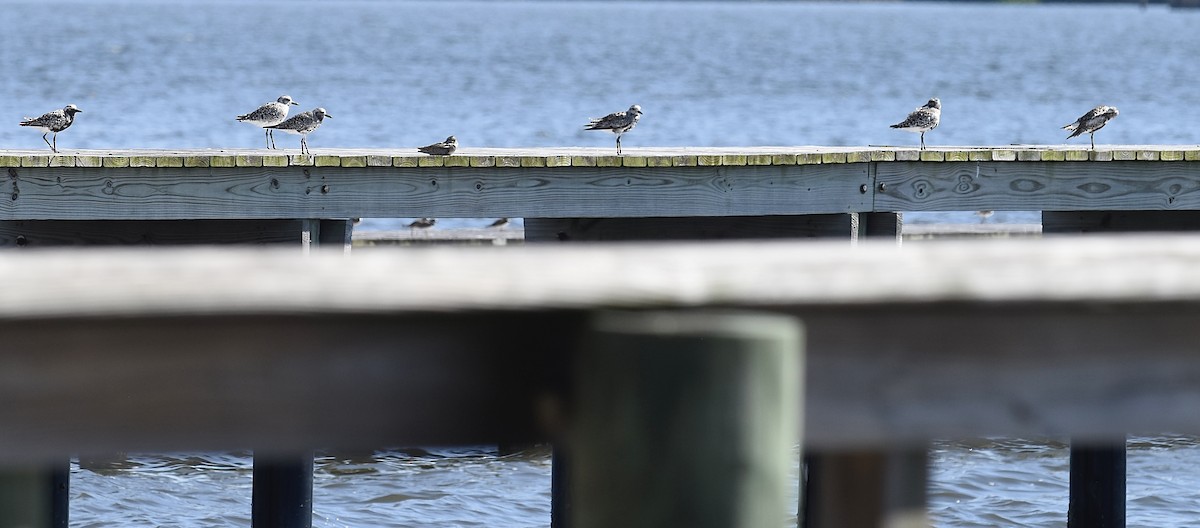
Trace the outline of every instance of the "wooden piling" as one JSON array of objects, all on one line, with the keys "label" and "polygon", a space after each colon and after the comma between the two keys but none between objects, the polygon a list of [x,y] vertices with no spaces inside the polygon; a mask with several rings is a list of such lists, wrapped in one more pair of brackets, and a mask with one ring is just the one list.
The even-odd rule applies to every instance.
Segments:
[{"label": "wooden piling", "polygon": [[0,471],[0,528],[68,528],[68,516],[69,468],[65,460],[50,467],[39,466],[33,467],[8,467]]},{"label": "wooden piling", "polygon": [[253,528],[310,528],[312,524],[312,497],[313,457],[312,453],[300,454],[293,456],[261,456],[256,452],[254,460],[252,483],[252,519],[251,524]]},{"label": "wooden piling", "polygon": [[755,314],[658,312],[654,313],[611,313],[598,316],[577,364],[571,443],[574,462],[571,477],[573,496],[573,528],[688,526],[694,528],[779,526],[787,516],[788,474],[801,406],[797,363],[801,360],[801,331],[798,321],[785,317]]}]

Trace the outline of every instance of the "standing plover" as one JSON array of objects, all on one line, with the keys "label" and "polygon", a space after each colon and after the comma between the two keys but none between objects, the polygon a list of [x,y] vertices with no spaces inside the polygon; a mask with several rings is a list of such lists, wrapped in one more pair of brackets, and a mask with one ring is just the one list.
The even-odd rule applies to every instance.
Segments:
[{"label": "standing plover", "polygon": [[288,95],[282,95],[275,101],[265,103],[252,112],[237,116],[236,119],[241,122],[246,122],[264,128],[268,149],[276,148],[274,143],[272,130],[265,127],[277,125],[284,121],[288,114],[290,106],[299,105]]},{"label": "standing plover", "polygon": [[324,118],[332,118],[332,116],[326,113],[326,109],[318,107],[312,110],[298,114],[276,125],[264,127],[270,129],[277,129],[287,133],[296,134],[301,136],[301,154],[309,153],[306,142],[306,136],[316,130],[322,123]]},{"label": "standing plover", "polygon": [[923,137],[925,132],[932,130],[938,126],[940,122],[940,114],[941,106],[939,98],[932,98],[924,105],[918,108],[908,115],[904,121],[890,126],[890,127],[907,131],[920,133],[921,139],[921,150],[925,150],[925,146]]},{"label": "standing plover", "polygon": [[585,130],[607,130],[616,134],[616,142],[617,156],[621,155],[621,136],[635,127],[642,114],[641,106],[634,104],[627,111],[621,112],[616,112],[600,118],[594,118],[590,120],[589,124],[585,126]]},{"label": "standing plover", "polygon": [[408,224],[407,227],[412,228],[421,228],[419,229],[429,228],[435,225],[437,220],[434,218],[422,217],[424,218],[419,218]]},{"label": "standing plover", "polygon": [[[46,113],[36,118],[31,118],[27,117],[18,124],[21,126],[27,126],[36,128],[44,132],[43,139],[53,152],[57,153],[56,142],[56,137],[58,133],[70,127],[73,123],[75,114],[82,111],[73,104],[66,105],[66,107]],[[53,143],[46,139],[46,135],[53,133]]]},{"label": "standing plover", "polygon": [[453,154],[458,147],[458,143],[455,136],[449,136],[445,141],[417,148],[418,151],[426,154],[433,155],[447,156]]},{"label": "standing plover", "polygon": [[1071,130],[1074,132],[1067,139],[1076,137],[1084,133],[1089,133],[1091,140],[1091,149],[1095,150],[1094,137],[1094,133],[1105,126],[1109,120],[1119,115],[1118,109],[1113,106],[1100,105],[1089,111],[1072,123],[1061,127],[1066,130]]}]

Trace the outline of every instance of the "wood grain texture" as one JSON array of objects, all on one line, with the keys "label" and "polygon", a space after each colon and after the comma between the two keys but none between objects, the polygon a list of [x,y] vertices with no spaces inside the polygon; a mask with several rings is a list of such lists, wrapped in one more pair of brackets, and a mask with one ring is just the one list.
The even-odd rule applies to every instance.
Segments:
[{"label": "wood grain texture", "polygon": [[81,221],[0,221],[0,248],[23,247],[34,248],[64,246],[229,244],[298,244],[300,240],[300,222],[288,220],[237,220]]},{"label": "wood grain texture", "polygon": [[405,168],[351,167],[126,168],[118,172],[86,168],[19,168],[0,183],[0,220],[59,219],[66,220],[235,219],[347,218],[354,217],[526,217],[729,216],[850,212],[870,207],[866,163],[836,166],[657,167],[653,168],[600,167],[584,168],[419,167]]},{"label": "wood grain texture", "polygon": [[881,163],[876,166],[876,181],[887,189],[875,195],[875,209],[881,211],[1018,210],[1168,210],[1200,209],[1200,166],[1186,163],[1153,161],[1133,162],[1114,161],[1105,163],[1067,163],[1045,162],[1005,163]]}]

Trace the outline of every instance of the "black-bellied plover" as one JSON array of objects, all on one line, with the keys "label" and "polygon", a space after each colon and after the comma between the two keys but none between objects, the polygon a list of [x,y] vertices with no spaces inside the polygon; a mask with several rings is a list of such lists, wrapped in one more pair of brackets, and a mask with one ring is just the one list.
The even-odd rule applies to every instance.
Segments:
[{"label": "black-bellied plover", "polygon": [[904,121],[890,126],[890,127],[907,131],[920,133],[921,141],[921,150],[925,150],[925,146],[923,137],[925,132],[932,130],[938,126],[940,122],[940,114],[941,106],[939,98],[931,98],[926,104],[918,108],[908,115]]},{"label": "black-bellied plover", "polygon": [[266,140],[268,149],[276,148],[274,143],[272,130],[266,127],[281,124],[287,117],[290,106],[299,105],[288,95],[282,95],[275,101],[265,103],[252,112],[237,116],[237,121],[250,123],[265,129]]},{"label": "black-bellied plover", "polygon": [[275,129],[283,131],[287,133],[296,134],[301,136],[301,154],[309,153],[306,142],[306,136],[316,130],[322,123],[324,118],[332,118],[324,108],[319,107],[312,110],[298,114],[278,124],[264,127],[270,129]]},{"label": "black-bellied plover", "polygon": [[408,224],[407,223],[407,227],[412,228],[419,228],[421,229],[433,227],[436,223],[436,218],[430,218],[422,217],[424,218],[419,218]]},{"label": "black-bellied plover", "polygon": [[1091,149],[1095,150],[1094,137],[1094,133],[1104,127],[1109,120],[1119,115],[1118,109],[1113,106],[1100,105],[1089,111],[1072,123],[1061,127],[1074,132],[1065,139],[1070,139],[1078,136],[1084,133],[1088,133],[1091,138]]},{"label": "black-bellied plover", "polygon": [[[66,107],[46,113],[36,118],[31,118],[27,117],[18,124],[21,126],[28,126],[44,131],[43,138],[47,145],[51,147],[53,153],[57,153],[56,142],[56,137],[58,133],[70,127],[73,123],[75,114],[82,111],[73,104],[66,105]],[[46,139],[46,135],[53,133],[53,143]]]},{"label": "black-bellied plover", "polygon": [[418,151],[426,154],[444,156],[452,155],[456,151],[458,144],[456,137],[452,135],[448,137],[444,141],[417,148]]},{"label": "black-bellied plover", "polygon": [[616,135],[616,142],[617,156],[621,155],[621,136],[635,127],[642,114],[641,106],[634,104],[627,111],[621,112],[616,112],[600,118],[594,118],[590,120],[589,124],[585,126],[585,130],[606,130],[610,131]]}]

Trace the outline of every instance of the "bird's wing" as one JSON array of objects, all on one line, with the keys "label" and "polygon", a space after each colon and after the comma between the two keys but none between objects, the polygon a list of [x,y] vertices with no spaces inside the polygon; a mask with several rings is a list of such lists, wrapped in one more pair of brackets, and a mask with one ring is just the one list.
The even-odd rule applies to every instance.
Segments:
[{"label": "bird's wing", "polygon": [[589,130],[596,130],[618,128],[625,125],[627,121],[627,112],[616,112],[600,118],[593,118],[585,128]]},{"label": "bird's wing", "polygon": [[904,121],[893,126],[893,128],[926,127],[934,123],[935,119],[935,115],[932,108],[922,107],[909,114]]}]

